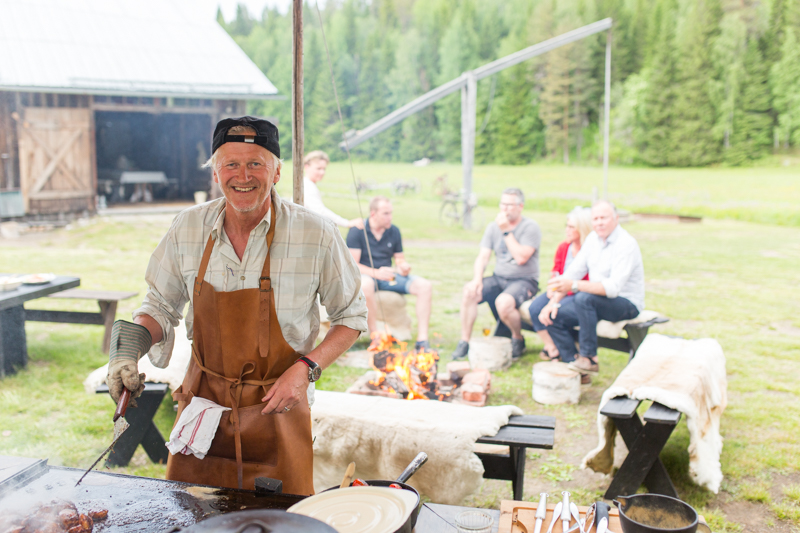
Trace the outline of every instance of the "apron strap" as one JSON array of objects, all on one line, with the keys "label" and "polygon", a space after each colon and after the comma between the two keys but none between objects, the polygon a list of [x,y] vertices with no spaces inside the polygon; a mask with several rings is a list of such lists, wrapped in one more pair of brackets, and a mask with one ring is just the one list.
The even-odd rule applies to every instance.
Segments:
[{"label": "apron strap", "polygon": [[273,304],[274,294],[272,290],[270,272],[271,245],[274,238],[276,222],[276,204],[273,199],[271,207],[270,226],[266,236],[268,249],[267,253],[259,281],[259,352],[261,357],[268,357],[270,349],[270,315]]},{"label": "apron strap", "polygon": [[200,266],[194,284],[194,294],[199,295],[201,291],[202,285],[213,248],[213,241],[212,234],[209,235],[204,251]]}]

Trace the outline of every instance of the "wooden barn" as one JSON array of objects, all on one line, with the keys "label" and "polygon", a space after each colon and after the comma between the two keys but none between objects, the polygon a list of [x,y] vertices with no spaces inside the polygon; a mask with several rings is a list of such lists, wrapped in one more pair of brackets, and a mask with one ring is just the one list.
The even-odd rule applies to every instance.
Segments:
[{"label": "wooden barn", "polygon": [[170,0],[80,0],[0,0],[0,207],[0,219],[24,215],[49,217],[59,213],[94,212],[98,203],[129,201],[140,187],[158,199],[191,198],[195,191],[208,190],[210,172],[199,168],[208,154],[213,125],[221,118],[245,114],[247,100],[278,98],[276,88],[213,19],[202,18],[189,9],[193,3]]}]

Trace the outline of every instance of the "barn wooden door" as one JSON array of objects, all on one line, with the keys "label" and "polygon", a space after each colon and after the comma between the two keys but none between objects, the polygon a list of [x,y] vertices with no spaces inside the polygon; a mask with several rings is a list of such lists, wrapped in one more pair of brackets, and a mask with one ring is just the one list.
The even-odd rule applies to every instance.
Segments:
[{"label": "barn wooden door", "polygon": [[50,213],[80,211],[86,209],[93,210],[95,193],[92,158],[92,114],[89,108],[35,108],[24,108],[24,116],[17,120],[19,144],[20,178],[26,213]]}]

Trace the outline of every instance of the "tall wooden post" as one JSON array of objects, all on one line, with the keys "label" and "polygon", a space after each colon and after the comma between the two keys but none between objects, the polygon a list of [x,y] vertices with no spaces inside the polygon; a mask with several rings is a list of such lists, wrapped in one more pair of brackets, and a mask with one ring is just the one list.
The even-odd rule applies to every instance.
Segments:
[{"label": "tall wooden post", "polygon": [[461,126],[462,150],[462,165],[465,215],[463,221],[463,226],[468,229],[471,225],[471,217],[466,208],[472,193],[472,180],[476,131],[477,79],[473,71],[464,74],[467,83],[461,89],[462,107]]},{"label": "tall wooden post", "polygon": [[303,0],[293,0],[293,67],[292,90],[292,152],[293,174],[293,202],[299,205],[303,205],[304,197],[303,180],[304,134],[303,77]]},{"label": "tall wooden post", "polygon": [[609,154],[609,132],[610,110],[610,94],[611,72],[611,55],[612,29],[607,29],[607,38],[605,60],[605,75],[604,98],[604,134],[603,169],[603,198],[608,201],[608,176]]}]

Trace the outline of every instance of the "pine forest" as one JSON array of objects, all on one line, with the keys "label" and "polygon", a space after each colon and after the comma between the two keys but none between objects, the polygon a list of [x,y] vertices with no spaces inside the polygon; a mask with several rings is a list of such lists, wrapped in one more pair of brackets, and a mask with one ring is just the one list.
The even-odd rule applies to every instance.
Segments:
[{"label": "pine forest", "polygon": [[[326,150],[335,161],[346,157],[338,145],[342,138],[320,20],[324,26],[346,130],[363,128],[400,106],[467,71],[547,39],[607,17],[612,17],[611,163],[660,166],[746,165],[771,154],[796,153],[800,147],[800,0],[330,0],[326,3],[306,3],[304,15],[305,147]],[[602,159],[603,90],[606,31],[516,65],[478,83],[475,163],[520,165],[542,160],[589,165]],[[382,161],[461,160],[461,101],[457,92],[358,146],[353,152],[358,159]],[[291,122],[292,15],[269,9],[252,16],[241,4],[234,20],[217,19],[287,99],[251,102],[250,113],[276,118],[285,129]],[[291,134],[282,134],[282,150],[291,154]]]}]

